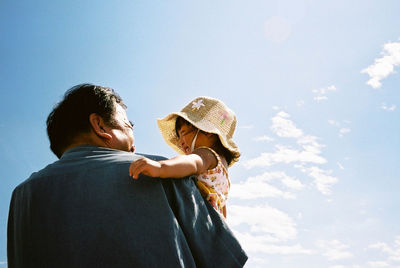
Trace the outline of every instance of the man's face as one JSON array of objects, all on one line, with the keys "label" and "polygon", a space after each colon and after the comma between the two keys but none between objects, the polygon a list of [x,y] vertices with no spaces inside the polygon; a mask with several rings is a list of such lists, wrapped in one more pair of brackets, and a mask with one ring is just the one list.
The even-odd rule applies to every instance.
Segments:
[{"label": "man's face", "polygon": [[133,126],[128,119],[124,108],[120,105],[116,103],[116,111],[114,117],[115,125],[110,131],[112,138],[109,144],[108,144],[110,148],[124,151],[133,152],[134,150],[134,143]]}]

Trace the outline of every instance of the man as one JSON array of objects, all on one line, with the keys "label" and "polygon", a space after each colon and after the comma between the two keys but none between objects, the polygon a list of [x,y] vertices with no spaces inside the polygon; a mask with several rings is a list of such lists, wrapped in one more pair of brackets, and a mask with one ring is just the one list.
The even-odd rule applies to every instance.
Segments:
[{"label": "man", "polygon": [[[127,118],[123,101],[112,89],[83,83],[68,90],[62,101],[53,109],[47,120],[47,128],[51,149],[60,159],[37,172],[15,189],[11,198],[8,226],[8,267],[15,267],[242,267],[246,261],[247,257],[225,223],[214,209],[201,198],[193,181],[189,178],[180,180],[153,178],[142,176],[136,181],[129,177],[129,163],[141,157],[134,153],[133,126]],[[158,161],[160,157],[145,155]]]}]

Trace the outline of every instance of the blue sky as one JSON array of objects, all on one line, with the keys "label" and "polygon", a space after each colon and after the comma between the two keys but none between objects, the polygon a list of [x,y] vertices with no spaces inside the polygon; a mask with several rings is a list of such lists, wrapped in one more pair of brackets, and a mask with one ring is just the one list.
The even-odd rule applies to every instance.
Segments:
[{"label": "blue sky", "polygon": [[174,152],[163,142],[155,120],[181,108],[195,97],[205,95],[221,99],[237,113],[238,127],[234,138],[242,153],[241,161],[230,169],[232,185],[228,208],[228,222],[250,257],[247,267],[322,267],[335,268],[400,267],[400,217],[398,213],[400,177],[399,157],[400,59],[400,1],[321,1],[311,0],[287,1],[39,1],[16,1],[2,0],[0,4],[0,59],[0,79],[2,100],[0,126],[0,267],[6,267],[6,228],[11,190],[34,172],[57,159],[50,151],[45,129],[45,120],[52,107],[70,86],[87,82],[113,87],[124,99],[128,106],[127,115],[135,124],[136,148],[138,152],[173,156]]}]

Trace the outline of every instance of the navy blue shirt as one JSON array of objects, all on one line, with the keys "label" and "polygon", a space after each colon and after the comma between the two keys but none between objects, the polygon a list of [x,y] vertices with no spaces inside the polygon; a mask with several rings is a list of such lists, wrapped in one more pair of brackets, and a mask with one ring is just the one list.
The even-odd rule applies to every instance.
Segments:
[{"label": "navy blue shirt", "polygon": [[[177,179],[167,179],[153,178],[141,175],[137,181],[129,177],[129,163],[142,156],[133,153],[93,146],[80,146],[69,150],[57,161],[38,172],[34,173],[14,190],[10,205],[8,225],[8,267],[15,267],[242,267],[247,260],[247,256],[221,216],[201,196],[191,178]],[[145,155],[158,161],[161,157]]]}]

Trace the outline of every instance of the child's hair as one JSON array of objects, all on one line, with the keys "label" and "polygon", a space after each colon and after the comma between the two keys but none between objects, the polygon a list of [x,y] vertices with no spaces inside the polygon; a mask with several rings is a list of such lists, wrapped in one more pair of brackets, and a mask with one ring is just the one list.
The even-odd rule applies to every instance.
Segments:
[{"label": "child's hair", "polygon": [[[213,135],[217,135],[218,138],[214,146],[215,151],[220,155],[224,156],[224,157],[227,162],[228,166],[234,161],[238,160],[240,156],[240,152],[232,152],[225,147],[221,142],[220,137],[216,134]],[[178,132],[181,128],[183,125],[187,125],[195,127],[189,122],[183,118],[179,116],[176,119],[175,126],[175,130],[177,137],[179,137],[179,133]],[[200,131],[202,131],[201,128]]]}]

